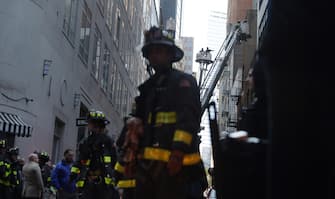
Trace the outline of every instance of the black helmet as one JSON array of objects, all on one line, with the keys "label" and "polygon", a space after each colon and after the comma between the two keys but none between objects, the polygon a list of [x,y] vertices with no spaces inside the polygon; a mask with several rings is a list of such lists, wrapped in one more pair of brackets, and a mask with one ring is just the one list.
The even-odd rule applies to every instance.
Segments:
[{"label": "black helmet", "polygon": [[17,147],[13,147],[9,149],[8,149],[7,153],[10,155],[19,155],[19,148]]},{"label": "black helmet", "polygon": [[0,139],[0,148],[5,149],[7,146],[6,140],[4,139]]},{"label": "black helmet", "polygon": [[174,57],[172,58],[172,62],[176,62],[182,59],[184,55],[184,53],[180,48],[176,46],[173,38],[173,34],[165,30],[163,30],[155,26],[153,26],[148,30],[144,32],[145,42],[144,40],[144,45],[142,48],[143,57],[148,58],[148,52],[150,48],[154,45],[164,45],[169,47],[173,50],[174,54]]},{"label": "black helmet", "polygon": [[93,110],[89,112],[87,116],[87,122],[92,121],[101,122],[105,125],[109,124],[110,123],[106,118],[105,114],[101,111],[97,111]]},{"label": "black helmet", "polygon": [[41,152],[39,153],[38,154],[38,158],[43,161],[46,162],[48,162],[50,159],[49,154],[46,152]]}]

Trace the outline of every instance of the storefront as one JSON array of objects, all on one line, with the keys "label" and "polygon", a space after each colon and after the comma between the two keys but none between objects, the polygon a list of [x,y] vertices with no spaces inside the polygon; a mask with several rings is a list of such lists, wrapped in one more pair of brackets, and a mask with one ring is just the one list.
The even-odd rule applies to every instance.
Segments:
[{"label": "storefront", "polygon": [[0,112],[0,139],[6,139],[9,147],[13,147],[14,145],[16,135],[18,137],[31,137],[32,133],[32,126],[23,121],[23,119],[18,115],[4,112]]}]

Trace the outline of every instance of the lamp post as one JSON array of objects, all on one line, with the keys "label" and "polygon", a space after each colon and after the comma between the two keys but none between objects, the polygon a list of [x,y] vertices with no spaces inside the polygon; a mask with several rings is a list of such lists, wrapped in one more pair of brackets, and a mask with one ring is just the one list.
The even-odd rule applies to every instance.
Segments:
[{"label": "lamp post", "polygon": [[200,69],[199,84],[200,89],[201,87],[203,75],[203,72],[207,70],[208,65],[213,63],[212,59],[211,61],[212,56],[210,52],[213,51],[208,48],[205,50],[203,50],[203,47],[196,55],[196,59],[195,61],[200,64]]}]

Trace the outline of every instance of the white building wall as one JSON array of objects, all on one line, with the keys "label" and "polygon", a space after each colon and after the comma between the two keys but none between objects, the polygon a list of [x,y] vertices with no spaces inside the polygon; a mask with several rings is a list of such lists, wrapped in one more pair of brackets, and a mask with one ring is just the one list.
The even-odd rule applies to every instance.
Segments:
[{"label": "white building wall", "polygon": [[[35,150],[45,150],[51,155],[56,117],[66,124],[61,140],[61,154],[65,148],[75,149],[78,129],[75,124],[79,114],[80,103],[74,108],[74,94],[80,94],[80,102],[88,108],[100,109],[104,111],[111,123],[108,127],[111,136],[116,138],[123,125],[122,117],[129,112],[118,111],[109,97],[110,93],[101,88],[100,79],[96,80],[91,73],[91,68],[93,52],[93,37],[95,26],[98,26],[102,34],[102,45],[106,43],[111,51],[110,71],[113,64],[117,67],[125,89],[129,91],[127,98],[129,102],[127,110],[130,110],[130,99],[136,95],[136,86],[125,66],[124,54],[129,46],[139,45],[139,40],[132,40],[130,44],[127,36],[122,39],[123,46],[116,46],[113,40],[113,33],[108,32],[104,17],[98,10],[96,1],[86,1],[92,13],[92,21],[88,64],[84,63],[78,56],[80,25],[81,16],[84,5],[84,0],[78,0],[78,8],[76,19],[75,40],[71,43],[63,32],[63,27],[65,0],[53,1],[30,1],[12,0],[0,2],[0,41],[1,45],[0,52],[0,91],[2,95],[0,95],[0,111],[20,115],[26,123],[33,125],[32,137],[26,138],[16,137],[15,143],[20,149],[21,155],[25,157]],[[141,24],[137,20],[138,27],[131,29],[127,19],[127,15],[122,6],[122,2],[114,3],[113,8],[114,12],[117,5],[121,12],[121,18],[124,24],[123,34],[130,30],[143,33]],[[42,77],[43,62],[46,58],[52,61],[48,76]],[[9,100],[5,95],[15,99],[25,97],[33,99],[33,102]],[[133,64],[144,69],[143,63],[139,63],[137,59],[133,59]],[[143,6],[137,2],[136,7]],[[140,19],[141,15],[134,18]],[[140,57],[139,54],[133,56]]]}]

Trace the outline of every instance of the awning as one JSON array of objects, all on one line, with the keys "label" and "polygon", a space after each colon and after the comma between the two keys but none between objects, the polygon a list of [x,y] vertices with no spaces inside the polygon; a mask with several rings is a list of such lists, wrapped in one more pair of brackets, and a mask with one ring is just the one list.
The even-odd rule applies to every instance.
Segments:
[{"label": "awning", "polygon": [[1,112],[0,113],[0,132],[5,133],[10,133],[16,135],[20,137],[30,137],[31,135],[32,130],[32,126],[25,123],[20,116],[12,114]]}]

